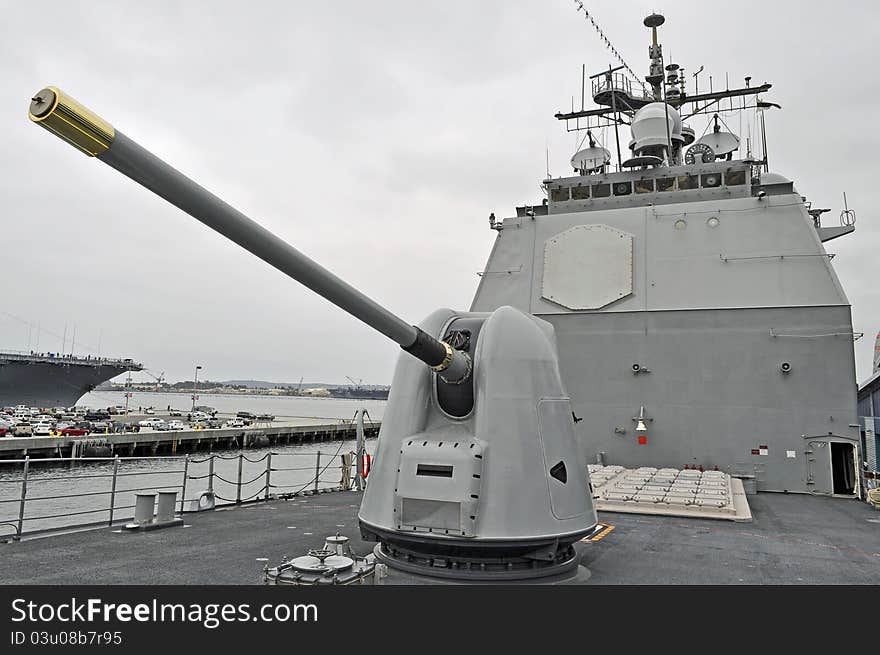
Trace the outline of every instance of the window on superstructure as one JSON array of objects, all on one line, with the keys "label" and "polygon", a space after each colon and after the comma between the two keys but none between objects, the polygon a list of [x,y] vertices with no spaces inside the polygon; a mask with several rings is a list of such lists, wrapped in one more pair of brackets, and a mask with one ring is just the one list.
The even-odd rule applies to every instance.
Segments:
[{"label": "window on superstructure", "polygon": [[614,183],[613,187],[613,191],[615,196],[621,196],[628,195],[632,193],[632,186],[631,182],[627,181],[625,182],[618,182]]},{"label": "window on superstructure", "polygon": [[634,182],[634,189],[636,194],[645,193],[650,193],[654,192],[654,179],[647,179],[645,180],[638,180]]},{"label": "window on superstructure", "polygon": [[561,202],[569,200],[569,187],[556,187],[551,189],[551,200],[554,202]]},{"label": "window on superstructure", "polygon": [[658,192],[665,192],[674,191],[675,187],[675,178],[671,177],[665,177],[661,178],[656,178],[656,188]]},{"label": "window on superstructure", "polygon": [[611,188],[610,184],[606,184],[597,184],[592,186],[592,196],[595,198],[602,198],[607,197],[611,195]]},{"label": "window on superstructure", "polygon": [[743,169],[738,171],[730,171],[725,174],[725,182],[727,186],[733,186],[744,185],[746,182],[746,173]]},{"label": "window on superstructure", "polygon": [[678,186],[679,190],[686,190],[695,189],[699,188],[699,180],[698,176],[694,175],[686,175],[677,176]]},{"label": "window on superstructure", "polygon": [[585,200],[590,198],[590,190],[589,186],[579,185],[571,188],[571,198],[574,200]]}]

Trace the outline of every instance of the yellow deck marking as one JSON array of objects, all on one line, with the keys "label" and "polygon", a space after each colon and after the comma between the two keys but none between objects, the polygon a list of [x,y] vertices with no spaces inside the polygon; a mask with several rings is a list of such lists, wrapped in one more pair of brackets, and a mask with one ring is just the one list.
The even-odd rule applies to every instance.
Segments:
[{"label": "yellow deck marking", "polygon": [[609,524],[601,523],[601,521],[598,525],[603,527],[603,529],[597,533],[589,537],[581,539],[582,542],[596,542],[600,540],[606,536],[615,529],[615,526]]}]

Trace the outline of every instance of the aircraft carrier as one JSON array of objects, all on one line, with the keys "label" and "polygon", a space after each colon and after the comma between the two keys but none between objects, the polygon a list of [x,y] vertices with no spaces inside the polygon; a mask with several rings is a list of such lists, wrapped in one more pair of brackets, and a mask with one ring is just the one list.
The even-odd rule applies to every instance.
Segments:
[{"label": "aircraft carrier", "polygon": [[98,358],[50,353],[26,353],[0,352],[0,407],[6,406],[25,405],[33,407],[72,407],[84,395],[105,381],[125,372],[142,370],[142,364],[129,359]]}]

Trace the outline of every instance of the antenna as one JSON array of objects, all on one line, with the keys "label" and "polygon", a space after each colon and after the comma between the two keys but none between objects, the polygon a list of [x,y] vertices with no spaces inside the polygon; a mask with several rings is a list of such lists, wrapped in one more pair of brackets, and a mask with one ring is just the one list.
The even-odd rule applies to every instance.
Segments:
[{"label": "antenna", "polygon": [[[692,76],[694,78],[694,82],[695,86],[694,91],[695,95],[699,95],[698,77],[700,73],[704,70],[704,66],[702,64],[700,67]],[[694,110],[699,112],[699,105],[695,104]]]},{"label": "antenna", "polygon": [[608,82],[612,98],[612,108],[614,113],[615,121],[614,127],[615,131],[616,146],[618,162],[617,167],[618,171],[621,170],[622,161],[619,136],[619,114],[617,110],[616,97],[616,93],[613,87],[613,74],[611,66],[609,64],[609,71],[606,78]]},{"label": "antenna", "polygon": [[655,101],[659,101],[663,100],[662,90],[664,75],[664,68],[662,58],[662,46],[658,43],[657,28],[665,23],[665,17],[660,14],[652,14],[645,18],[643,22],[645,26],[651,28],[652,32],[652,44],[649,48],[649,55],[651,60],[650,69],[650,73],[645,80],[651,84]]},{"label": "antenna", "polygon": [[849,210],[847,202],[846,194],[844,191],[843,196],[845,208],[840,215],[840,222],[842,226],[851,226],[855,225],[856,219],[856,215],[854,210]]}]

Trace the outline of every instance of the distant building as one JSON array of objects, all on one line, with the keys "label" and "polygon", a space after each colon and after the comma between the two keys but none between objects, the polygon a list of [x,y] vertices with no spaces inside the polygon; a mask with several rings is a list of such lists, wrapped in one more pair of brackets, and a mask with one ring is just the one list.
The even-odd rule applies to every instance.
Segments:
[{"label": "distant building", "polygon": [[305,396],[322,397],[328,397],[332,395],[329,390],[325,388],[311,388],[302,390],[301,395]]},{"label": "distant building", "polygon": [[860,387],[858,393],[858,412],[861,428],[862,451],[869,470],[878,472],[878,450],[880,450],[880,370],[875,370],[873,376]]}]

